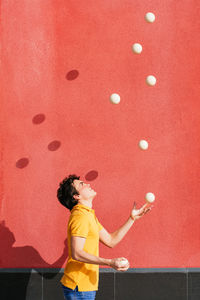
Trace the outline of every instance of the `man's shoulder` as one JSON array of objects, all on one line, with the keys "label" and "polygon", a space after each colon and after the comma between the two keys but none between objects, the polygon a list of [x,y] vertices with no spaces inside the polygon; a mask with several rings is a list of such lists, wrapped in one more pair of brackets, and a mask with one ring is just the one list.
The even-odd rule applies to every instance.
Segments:
[{"label": "man's shoulder", "polygon": [[75,218],[87,218],[88,216],[88,215],[87,211],[77,209],[76,211],[76,209],[72,211],[69,219],[71,220]]},{"label": "man's shoulder", "polygon": [[68,229],[75,226],[75,227],[78,226],[82,226],[83,224],[86,225],[84,224],[89,224],[90,222],[89,218],[87,214],[87,212],[81,211],[73,211],[70,216],[68,223]]}]

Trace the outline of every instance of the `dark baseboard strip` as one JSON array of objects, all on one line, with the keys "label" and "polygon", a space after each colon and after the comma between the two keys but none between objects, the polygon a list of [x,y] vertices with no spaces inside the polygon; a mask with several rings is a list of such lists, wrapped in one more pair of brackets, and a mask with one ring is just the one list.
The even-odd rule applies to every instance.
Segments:
[{"label": "dark baseboard strip", "polygon": [[[200,272],[200,268],[131,268],[125,273],[178,273],[176,272],[181,273],[195,272],[199,273]],[[39,273],[62,273],[64,272],[64,268],[58,269],[60,268],[0,268],[0,273]],[[117,271],[111,268],[100,268],[100,273],[113,273],[117,272]]]}]

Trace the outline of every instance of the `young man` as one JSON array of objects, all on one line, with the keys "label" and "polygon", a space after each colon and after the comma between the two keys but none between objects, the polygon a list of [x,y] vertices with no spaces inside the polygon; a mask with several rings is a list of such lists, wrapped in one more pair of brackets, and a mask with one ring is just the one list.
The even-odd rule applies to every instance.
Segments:
[{"label": "young man", "polygon": [[129,263],[124,257],[108,259],[99,257],[99,241],[111,248],[117,245],[123,238],[129,230],[135,221],[145,214],[151,209],[151,205],[146,204],[137,210],[135,204],[127,221],[118,229],[114,233],[109,233],[99,222],[92,207],[92,203],[97,193],[87,184],[80,180],[80,177],[73,175],[68,175],[60,184],[57,194],[60,203],[70,210],[71,214],[68,223],[68,248],[69,254],[63,277],[62,277],[61,281],[64,294],[66,300],[75,299],[95,299],[96,290],[98,289],[99,269],[99,265],[107,265],[119,271],[126,271],[129,267]]}]

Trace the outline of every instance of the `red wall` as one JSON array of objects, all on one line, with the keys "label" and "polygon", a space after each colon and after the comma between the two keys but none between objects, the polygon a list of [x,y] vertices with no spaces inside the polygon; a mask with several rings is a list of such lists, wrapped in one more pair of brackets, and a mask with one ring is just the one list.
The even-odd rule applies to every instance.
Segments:
[{"label": "red wall", "polygon": [[[96,215],[107,230],[113,231],[127,219],[134,201],[142,206],[146,192],[153,192],[156,196],[155,206],[152,212],[137,222],[122,242],[114,250],[100,246],[100,255],[104,257],[126,256],[130,261],[132,267],[199,267],[200,253],[199,189],[200,147],[200,83],[200,57],[199,22],[200,4],[197,0],[170,1],[148,0],[87,1],[23,0],[19,1],[1,1],[1,92],[2,138],[1,201],[0,212],[1,228],[4,247],[0,251],[1,267],[43,267],[56,261],[62,254],[69,212],[59,204],[56,195],[59,182],[70,173],[75,173],[88,180],[98,193],[94,201]],[[143,17],[150,10],[157,16],[155,22],[149,25]],[[142,44],[143,52],[139,55],[133,54],[131,47],[136,41]],[[147,75],[154,75],[158,81],[154,87],[148,87],[145,81]],[[122,101],[117,105],[111,104],[109,98],[112,93],[119,93]],[[149,143],[149,148],[146,152],[139,149],[138,141],[145,138]]]}]

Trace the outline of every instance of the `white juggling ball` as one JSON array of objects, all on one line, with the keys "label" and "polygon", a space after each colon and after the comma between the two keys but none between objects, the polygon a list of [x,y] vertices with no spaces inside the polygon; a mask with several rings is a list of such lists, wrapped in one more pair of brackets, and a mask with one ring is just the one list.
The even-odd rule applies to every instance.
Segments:
[{"label": "white juggling ball", "polygon": [[149,86],[154,86],[156,83],[156,79],[153,75],[149,75],[148,77],[147,75],[146,82]]},{"label": "white juggling ball", "polygon": [[139,54],[142,52],[142,45],[138,43],[136,43],[132,45],[132,49],[134,53]]},{"label": "white juggling ball", "polygon": [[155,16],[152,12],[148,12],[145,16],[145,20],[149,23],[153,23],[155,20]]},{"label": "white juggling ball", "polygon": [[110,96],[110,101],[114,104],[119,104],[120,100],[120,96],[118,94],[114,93]]},{"label": "white juggling ball", "polygon": [[127,260],[124,259],[120,261],[120,263],[122,267],[128,264],[128,260],[126,259]]},{"label": "white juggling ball", "polygon": [[147,150],[148,148],[148,142],[145,140],[140,140],[139,143],[139,147],[143,150]]},{"label": "white juggling ball", "polygon": [[153,203],[155,200],[155,195],[153,193],[149,192],[148,192],[145,197],[146,201],[149,203]]}]

